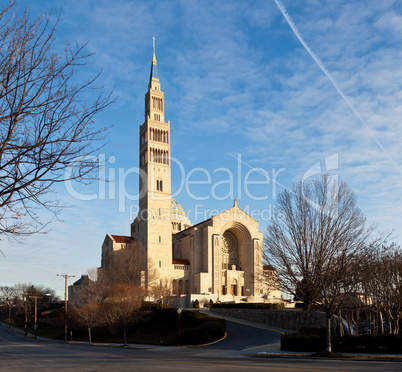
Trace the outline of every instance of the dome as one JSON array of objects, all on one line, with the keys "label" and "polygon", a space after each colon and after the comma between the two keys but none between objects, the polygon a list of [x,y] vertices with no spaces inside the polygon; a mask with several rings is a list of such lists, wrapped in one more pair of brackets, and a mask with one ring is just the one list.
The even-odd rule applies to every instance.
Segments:
[{"label": "dome", "polygon": [[171,217],[172,221],[176,221],[180,222],[184,225],[186,225],[186,227],[183,226],[182,230],[183,229],[192,226],[192,224],[186,215],[186,214],[182,206],[173,198],[171,200]]}]

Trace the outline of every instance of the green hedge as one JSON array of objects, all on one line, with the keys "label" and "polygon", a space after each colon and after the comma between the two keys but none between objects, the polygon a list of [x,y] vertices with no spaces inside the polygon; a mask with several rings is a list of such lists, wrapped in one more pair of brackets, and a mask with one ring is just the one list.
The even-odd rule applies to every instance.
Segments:
[{"label": "green hedge", "polygon": [[367,335],[355,336],[347,335],[342,337],[334,338],[333,343],[334,350],[340,352],[356,352],[363,353],[402,354],[402,334],[397,335]]},{"label": "green hedge", "polygon": [[306,351],[317,352],[325,350],[325,329],[321,330],[312,330],[306,329],[301,331],[298,333],[289,334],[281,336],[281,350],[286,351]]},{"label": "green hedge", "polygon": [[221,308],[242,309],[262,309],[277,310],[281,310],[285,308],[284,304],[282,303],[215,303],[210,307],[215,308]]},{"label": "green hedge", "polygon": [[[342,337],[332,337],[332,351],[337,352],[360,353],[371,353],[394,354],[398,354],[402,353],[402,334],[397,335],[366,335],[356,336],[346,335]],[[305,331],[293,334],[283,335],[281,338],[281,350],[288,351],[300,351],[319,352],[325,350],[325,330],[318,330],[309,332]]]}]

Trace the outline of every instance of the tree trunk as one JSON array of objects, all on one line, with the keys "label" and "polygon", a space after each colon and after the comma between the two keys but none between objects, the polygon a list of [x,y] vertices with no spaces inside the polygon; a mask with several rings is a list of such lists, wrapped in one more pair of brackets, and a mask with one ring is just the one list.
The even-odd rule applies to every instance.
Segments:
[{"label": "tree trunk", "polygon": [[383,336],[384,332],[384,328],[383,317],[382,312],[383,311],[379,310],[379,313],[381,325],[381,333]]},{"label": "tree trunk", "polygon": [[356,317],[356,334],[359,335],[360,331],[360,310],[358,307]]},{"label": "tree trunk", "polygon": [[91,332],[91,327],[88,327],[88,331],[89,343],[92,343]]},{"label": "tree trunk", "polygon": [[331,352],[331,316],[328,316],[327,314],[326,334],[326,352]]},{"label": "tree trunk", "polygon": [[373,317],[372,321],[373,327],[373,333],[371,334],[376,335],[378,332],[378,327],[376,326],[377,324],[377,313],[374,309],[373,312]]},{"label": "tree trunk", "polygon": [[389,334],[393,334],[394,333],[392,325],[393,319],[392,315],[390,310],[388,310],[388,314],[389,330]]},{"label": "tree trunk", "polygon": [[340,309],[339,314],[340,330],[340,337],[343,337],[344,335],[343,320],[342,316],[342,312]]}]

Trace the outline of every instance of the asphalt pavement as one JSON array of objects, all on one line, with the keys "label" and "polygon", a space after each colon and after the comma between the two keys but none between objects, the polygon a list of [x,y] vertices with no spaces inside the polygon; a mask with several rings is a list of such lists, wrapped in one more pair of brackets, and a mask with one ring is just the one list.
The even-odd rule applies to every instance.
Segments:
[{"label": "asphalt pavement", "polygon": [[[257,369],[275,371],[289,370],[294,371],[391,371],[402,370],[401,365],[396,359],[363,361],[359,360],[339,360],[319,358],[310,358],[306,356],[280,352],[278,343],[281,333],[278,329],[273,330],[260,324],[246,324],[237,319],[227,319],[227,336],[221,341],[199,347],[160,347],[152,345],[131,345],[126,349],[117,344],[100,344],[90,345],[86,343],[71,342],[67,343],[32,339],[5,327],[0,327],[0,371],[89,371],[176,371],[186,371],[205,368],[217,371],[228,371],[239,370],[248,371]],[[292,358],[278,358],[279,355],[292,355]],[[253,359],[249,356],[258,356]]]}]

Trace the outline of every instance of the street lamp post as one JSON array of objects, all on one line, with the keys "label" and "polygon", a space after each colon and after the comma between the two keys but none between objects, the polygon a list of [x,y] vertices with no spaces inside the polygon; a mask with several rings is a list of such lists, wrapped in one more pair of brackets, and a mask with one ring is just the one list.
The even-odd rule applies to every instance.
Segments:
[{"label": "street lamp post", "polygon": [[181,325],[180,318],[182,312],[182,308],[179,307],[177,310],[178,316],[178,322],[179,320],[178,327],[179,325],[178,330],[178,344],[180,347],[180,335],[181,327],[180,329]]}]

